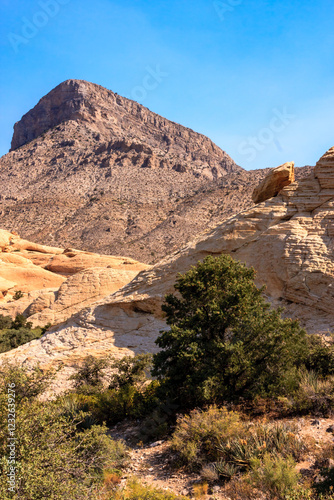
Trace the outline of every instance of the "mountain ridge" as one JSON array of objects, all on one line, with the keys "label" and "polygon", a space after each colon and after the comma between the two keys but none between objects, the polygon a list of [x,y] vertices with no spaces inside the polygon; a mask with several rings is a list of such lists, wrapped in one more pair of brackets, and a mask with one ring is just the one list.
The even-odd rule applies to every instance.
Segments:
[{"label": "mountain ridge", "polygon": [[189,129],[163,118],[140,105],[99,86],[85,81],[67,80],[51,91],[14,126],[13,150],[0,159],[0,228],[18,231],[24,238],[52,246],[71,247],[103,254],[124,255],[146,263],[153,263],[185,244],[209,226],[213,226],[252,205],[251,196],[253,190],[266,174],[266,170],[246,172],[208,138]]}]

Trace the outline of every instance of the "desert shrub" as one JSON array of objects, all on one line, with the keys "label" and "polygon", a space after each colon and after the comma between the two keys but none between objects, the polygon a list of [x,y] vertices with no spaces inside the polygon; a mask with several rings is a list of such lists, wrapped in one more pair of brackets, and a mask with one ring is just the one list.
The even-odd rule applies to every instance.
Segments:
[{"label": "desert shrub", "polygon": [[224,485],[224,495],[232,500],[267,500],[267,497],[262,494],[259,490],[254,487],[246,477],[242,476],[236,476],[230,481]]},{"label": "desert shrub", "polygon": [[13,297],[13,300],[18,300],[24,296],[23,292],[21,290],[17,290],[19,291],[16,291]]},{"label": "desert shrub", "polygon": [[210,407],[207,411],[195,410],[188,415],[179,416],[171,443],[172,449],[177,452],[183,463],[187,464],[191,469],[198,469],[202,466],[202,475],[204,479],[206,474],[213,477],[215,474],[222,479],[230,479],[238,473],[248,472],[254,459],[262,460],[267,453],[286,457],[290,456],[296,460],[300,459],[308,448],[297,435],[297,430],[294,424],[281,422],[267,423],[258,422],[253,423],[241,418],[240,414],[234,411],[229,411],[215,407]]},{"label": "desert shrub", "polygon": [[200,474],[202,479],[208,481],[209,483],[218,481],[219,477],[215,464],[205,464],[202,468]]},{"label": "desert shrub", "polygon": [[32,327],[32,323],[27,321],[27,317],[26,319],[25,316],[21,314],[18,314],[12,322],[11,326],[10,328],[19,330],[20,328],[24,328],[31,329]]},{"label": "desert shrub", "polygon": [[178,408],[173,401],[167,399],[164,401],[160,400],[157,394],[159,391],[159,385],[156,385],[155,398],[153,402],[153,410],[151,410],[147,417],[142,420],[139,432],[139,437],[142,442],[155,441],[164,437],[169,434],[171,429],[175,423],[175,415]]},{"label": "desert shrub", "polygon": [[125,419],[138,419],[143,418],[154,410],[158,403],[156,394],[157,382],[154,381],[140,389],[132,385],[125,385],[118,389],[109,389],[105,390],[96,396],[95,404],[92,407],[92,411],[100,423],[104,421],[109,425],[113,425]]},{"label": "desert shrub", "polygon": [[257,459],[253,459],[251,465],[251,469],[249,473],[249,480],[253,486],[260,490],[269,494],[271,499],[286,499],[287,495],[293,492],[297,487],[300,476],[296,470],[296,463],[292,457],[273,456],[266,452],[262,460]]},{"label": "desert shrub", "polygon": [[8,380],[11,380],[11,386],[18,390],[19,397],[16,401],[16,419],[15,428],[16,448],[16,486],[14,492],[8,492],[7,474],[9,470],[8,453],[7,405],[0,404],[0,497],[5,500],[14,499],[38,500],[44,498],[55,500],[80,500],[84,498],[95,500],[95,491],[103,482],[103,470],[121,467],[128,454],[124,444],[115,442],[108,437],[106,426],[92,426],[88,429],[81,431],[78,425],[82,417],[80,413],[74,418],[66,417],[58,402],[39,401],[37,397],[42,393],[46,382],[38,371],[30,375],[25,369],[10,367],[1,381],[0,394],[1,403],[5,403],[7,396]]},{"label": "desert shrub", "polygon": [[61,396],[56,400],[58,404],[62,415],[72,420],[76,420],[78,429],[88,429],[95,425],[103,422],[98,419],[93,413],[94,406],[96,403],[96,397],[90,395],[73,393],[68,393],[67,395]]},{"label": "desert shrub", "polygon": [[134,356],[126,356],[118,360],[113,361],[110,366],[111,370],[115,370],[109,382],[109,389],[120,389],[126,386],[135,386],[139,388],[147,382],[152,360],[152,354],[141,354]]},{"label": "desert shrub", "polygon": [[66,404],[71,405],[75,411],[88,408],[96,422],[101,423],[105,422],[109,425],[113,425],[127,418],[132,419],[144,418],[148,414],[154,410],[158,403],[156,394],[158,382],[149,380],[148,373],[151,360],[151,355],[138,355],[136,356],[128,356],[116,361],[109,358],[96,358],[89,356],[85,359],[83,365],[71,379],[75,381],[75,395],[68,395]]},{"label": "desert shrub", "polygon": [[5,316],[1,314],[0,315],[0,330],[6,329],[11,327],[12,323],[12,318],[9,316]]},{"label": "desert shrub", "polygon": [[265,396],[284,395],[293,389],[294,378],[291,374],[300,358],[305,359],[307,347],[305,340],[306,334],[299,326],[297,321],[280,318],[281,311],[271,310],[262,295],[263,289],[258,289],[254,283],[255,271],[225,255],[215,258],[210,256],[183,275],[179,275],[175,287],[178,295],[167,295],[162,308],[166,315],[170,330],[162,332],[156,341],[161,350],[153,357],[153,374],[161,383],[161,398],[168,397],[175,400],[182,408],[189,409],[211,403],[221,403],[238,399],[242,397],[251,399],[258,395]]},{"label": "desert shrub", "polygon": [[7,352],[26,343],[41,337],[43,333],[41,328],[30,329],[26,328],[21,328],[17,329],[11,329],[3,330],[0,334],[0,353]]},{"label": "desert shrub", "polygon": [[273,423],[263,424],[259,423],[254,425],[249,425],[247,431],[244,436],[238,436],[228,441],[223,440],[218,448],[220,459],[216,465],[218,474],[223,477],[230,477],[240,471],[244,471],[250,468],[253,460],[262,460],[264,456],[268,453],[285,457],[290,456],[298,461],[306,450],[306,445],[297,437],[295,428],[292,424],[280,423]]},{"label": "desert shrub", "polygon": [[318,375],[323,377],[334,374],[334,349],[333,338],[328,339],[327,341],[319,335],[312,334],[306,336],[307,344],[307,349],[305,358],[301,360],[306,370],[316,373]]},{"label": "desert shrub", "polygon": [[179,496],[171,492],[145,485],[141,482],[135,478],[129,480],[124,488],[114,492],[108,500],[187,500],[187,497]]},{"label": "desert shrub", "polygon": [[310,413],[317,415],[328,415],[333,411],[334,405],[334,376],[329,376],[325,378],[319,376],[316,372],[301,370],[299,374],[299,382],[297,390],[293,393],[291,398],[289,398],[291,411],[297,414]]},{"label": "desert shrub", "polygon": [[49,386],[54,377],[55,373],[53,370],[42,370],[37,366],[29,370],[19,366],[17,364],[3,363],[0,367],[0,394],[2,397],[6,397],[8,387],[15,387],[15,399],[17,403],[24,401],[30,401],[35,399],[44,393]]},{"label": "desert shrub", "polygon": [[148,380],[148,375],[151,362],[151,355],[145,354],[146,355],[126,356],[118,360],[113,360],[109,357],[97,358],[91,355],[87,356],[79,369],[71,378],[74,382],[75,387],[77,392],[86,393],[99,393],[106,387],[110,390],[118,390],[130,386],[138,388],[142,387]]},{"label": "desert shrub", "polygon": [[334,450],[333,443],[329,443],[320,449],[319,449],[317,454],[314,466],[316,476],[316,480],[313,484],[313,492],[315,498],[334,498],[334,470],[333,466]]},{"label": "desert shrub", "polygon": [[219,445],[223,440],[227,442],[237,436],[243,437],[247,431],[246,423],[242,421],[240,414],[215,407],[211,407],[206,411],[198,410],[194,410],[188,415],[179,416],[171,443],[172,449],[178,453],[180,457],[184,462],[192,467],[197,467],[203,464],[216,461],[220,456],[218,449]]},{"label": "desert shrub", "polygon": [[[301,486],[294,491],[287,494],[285,498],[287,500],[315,500],[314,492],[309,488],[305,488]],[[316,500],[320,500],[321,497],[320,497]]]},{"label": "desert shrub", "polygon": [[22,315],[20,314],[13,320],[8,316],[0,315],[0,353],[6,352],[33,340],[41,337],[49,326],[32,328],[32,323],[27,321],[27,319]]},{"label": "desert shrub", "polygon": [[99,392],[99,391],[103,390],[103,385],[105,374],[105,372],[109,365],[109,360],[105,357],[99,358],[89,355],[84,360],[82,365],[79,369],[71,378],[74,382],[75,387],[78,392],[85,393]]}]

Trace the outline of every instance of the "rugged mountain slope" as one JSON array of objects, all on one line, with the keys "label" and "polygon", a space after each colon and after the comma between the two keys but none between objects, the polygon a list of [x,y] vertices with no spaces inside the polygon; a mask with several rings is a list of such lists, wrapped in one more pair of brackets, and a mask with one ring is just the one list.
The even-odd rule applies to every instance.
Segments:
[{"label": "rugged mountain slope", "polygon": [[0,227],[18,231],[22,237],[40,243],[54,246],[69,247],[112,255],[126,255],[145,262],[156,261],[183,245],[210,225],[216,225],[226,218],[251,205],[251,193],[265,173],[264,171],[246,172],[235,164],[233,160],[207,137],[167,120],[138,104],[99,86],[84,81],[68,80],[57,87],[47,95],[15,125],[11,152],[0,159]]},{"label": "rugged mountain slope", "polygon": [[[95,254],[71,249],[64,249],[43,246],[22,239],[16,235],[0,229],[0,314],[7,315],[25,314],[34,325],[56,324],[66,320],[73,314],[99,299],[117,290],[133,279],[142,270],[147,269],[148,266],[128,258],[120,258]],[[21,292],[22,297],[18,301],[14,299],[16,292]]]},{"label": "rugged mountain slope", "polygon": [[156,350],[154,342],[160,330],[166,326],[161,313],[161,305],[164,295],[173,289],[176,273],[186,271],[199,260],[210,254],[216,255],[226,253],[255,267],[259,284],[267,283],[267,297],[275,304],[286,305],[286,315],[300,318],[303,325],[311,332],[326,332],[334,328],[334,147],[320,159],[311,175],[284,188],[278,196],[248,209],[201,235],[195,240],[146,271],[141,272],[133,281],[117,292],[81,312],[40,339],[19,348],[1,357],[29,363],[41,362],[45,365],[56,365],[61,362],[65,363],[64,377],[75,367],[80,359],[90,352],[100,356],[108,352],[120,356],[129,349],[138,352]]},{"label": "rugged mountain slope", "polygon": [[[136,242],[160,225],[183,200],[192,200],[197,193],[213,188],[223,176],[243,172],[229,156],[204,136],[165,119],[138,104],[99,86],[83,81],[69,80],[59,85],[47,95],[15,125],[11,152],[0,159],[0,180],[1,186],[0,225],[10,230],[14,228],[23,236],[45,244],[75,246],[83,249],[120,254],[126,248],[129,255],[145,254],[146,260],[152,258],[151,252],[166,254],[174,237],[166,235],[164,240],[148,251],[145,242]],[[167,233],[173,234],[175,222],[171,216]],[[207,223],[205,216],[201,224]]]}]

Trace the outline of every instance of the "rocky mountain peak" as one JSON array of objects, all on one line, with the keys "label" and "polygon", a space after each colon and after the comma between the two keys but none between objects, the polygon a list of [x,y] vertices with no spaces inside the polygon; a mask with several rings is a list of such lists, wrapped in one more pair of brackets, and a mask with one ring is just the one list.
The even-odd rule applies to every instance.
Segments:
[{"label": "rocky mountain peak", "polygon": [[[47,131],[67,122],[72,121],[83,124],[93,133],[98,141],[102,142],[119,140],[125,141],[131,148],[131,144],[144,144],[153,148],[150,152],[156,156],[163,154],[174,155],[176,161],[172,166],[176,171],[185,170],[184,159],[190,160],[201,169],[208,169],[207,175],[218,178],[229,172],[242,171],[231,158],[208,138],[190,129],[170,121],[160,116],[134,101],[124,98],[101,86],[81,80],[67,80],[59,85],[41,99],[35,107],[23,116],[21,120],[15,124],[11,147],[12,151],[37,138]],[[154,158],[150,166],[161,166],[160,158]]]},{"label": "rocky mountain peak", "polygon": [[207,137],[157,115],[138,103],[120,96],[98,85],[80,80],[67,80],[59,85],[39,101],[15,126],[11,152],[0,158],[0,228],[18,231],[24,238],[52,246],[67,246],[104,254],[125,255],[147,263],[154,262],[180,247],[203,231],[251,205],[251,193],[267,172],[263,170],[248,172],[237,166],[233,160]]},{"label": "rocky mountain peak", "polygon": [[85,98],[88,94],[88,82],[77,80],[67,80],[59,85],[41,99],[35,107],[23,116],[21,120],[14,125],[14,132],[11,145],[11,151],[16,149],[33,140],[48,130],[58,125],[62,122],[71,119],[77,120],[81,118],[80,110],[85,109]]}]

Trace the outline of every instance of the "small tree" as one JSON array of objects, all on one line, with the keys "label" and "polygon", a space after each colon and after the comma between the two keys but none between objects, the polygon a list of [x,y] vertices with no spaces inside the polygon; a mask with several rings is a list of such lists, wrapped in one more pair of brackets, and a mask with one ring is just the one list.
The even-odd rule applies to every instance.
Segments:
[{"label": "small tree", "polygon": [[141,354],[134,356],[126,356],[118,360],[113,361],[110,366],[110,368],[117,371],[110,378],[109,389],[121,389],[127,386],[134,386],[141,388],[148,380],[148,374],[152,359],[152,354]]},{"label": "small tree", "polygon": [[103,389],[103,382],[105,374],[105,370],[108,368],[109,362],[106,357],[98,358],[90,355],[85,358],[83,363],[79,370],[70,378],[75,381],[75,385],[76,389],[80,392],[90,392],[99,391]]},{"label": "small tree", "polygon": [[272,395],[283,391],[293,379],[291,373],[298,358],[305,358],[305,333],[299,326],[298,322],[280,318],[281,311],[271,310],[262,295],[263,288],[259,289],[254,283],[255,271],[225,255],[215,258],[210,256],[183,275],[179,275],[175,287],[177,295],[168,294],[162,307],[167,316],[167,323],[172,328],[161,333],[156,342],[162,350],[153,357],[153,373],[161,382],[162,397],[171,397],[182,409],[246,397]]}]

